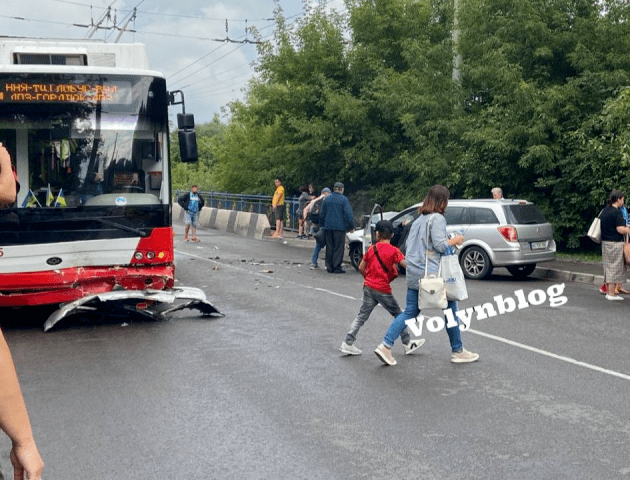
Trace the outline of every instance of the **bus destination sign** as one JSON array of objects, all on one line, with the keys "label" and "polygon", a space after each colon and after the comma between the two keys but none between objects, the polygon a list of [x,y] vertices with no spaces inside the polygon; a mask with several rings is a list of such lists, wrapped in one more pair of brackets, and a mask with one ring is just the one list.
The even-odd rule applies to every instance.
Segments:
[{"label": "bus destination sign", "polygon": [[123,100],[128,96],[129,92],[119,88],[118,84],[108,84],[102,85],[82,83],[44,83],[22,82],[8,82],[0,83],[0,103],[93,103],[97,102],[106,103],[128,103]]}]

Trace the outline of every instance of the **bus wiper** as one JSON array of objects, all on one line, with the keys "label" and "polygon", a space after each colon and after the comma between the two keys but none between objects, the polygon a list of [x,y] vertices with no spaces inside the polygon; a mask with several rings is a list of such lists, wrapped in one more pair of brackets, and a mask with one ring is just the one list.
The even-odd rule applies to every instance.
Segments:
[{"label": "bus wiper", "polygon": [[145,237],[149,235],[145,230],[135,228],[120,224],[106,219],[102,217],[75,217],[71,218],[63,219],[63,221],[96,221],[116,228],[134,233],[142,237]]},{"label": "bus wiper", "polygon": [[90,218],[90,220],[94,220],[110,226],[135,233],[142,237],[145,237],[149,235],[145,230],[135,228],[124,225],[101,218],[96,217],[94,218]]}]

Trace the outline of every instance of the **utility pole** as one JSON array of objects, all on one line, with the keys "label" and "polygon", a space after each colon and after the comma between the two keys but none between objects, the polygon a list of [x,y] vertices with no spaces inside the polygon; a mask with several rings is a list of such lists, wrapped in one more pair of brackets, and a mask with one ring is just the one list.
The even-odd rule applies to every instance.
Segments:
[{"label": "utility pole", "polygon": [[460,68],[462,59],[461,55],[459,51],[459,37],[458,14],[458,6],[459,0],[454,0],[454,18],[452,35],[453,47],[453,65],[452,78],[454,82],[459,82],[460,78]]}]

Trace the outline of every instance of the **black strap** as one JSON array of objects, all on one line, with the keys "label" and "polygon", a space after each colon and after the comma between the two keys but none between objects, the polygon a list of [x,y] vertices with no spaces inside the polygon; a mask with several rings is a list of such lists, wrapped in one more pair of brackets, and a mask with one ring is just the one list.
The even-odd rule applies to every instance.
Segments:
[{"label": "black strap", "polygon": [[374,252],[381,266],[385,272],[385,273],[389,274],[389,271],[380,257],[380,256],[377,249],[376,244],[374,244],[373,247]]}]

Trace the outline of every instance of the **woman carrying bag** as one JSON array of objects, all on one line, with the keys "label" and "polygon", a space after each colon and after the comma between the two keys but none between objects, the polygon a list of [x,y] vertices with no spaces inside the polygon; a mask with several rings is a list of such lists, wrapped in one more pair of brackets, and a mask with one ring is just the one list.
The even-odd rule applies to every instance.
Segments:
[{"label": "woman carrying bag", "polygon": [[626,224],[621,209],[624,205],[625,200],[625,196],[620,190],[613,190],[609,196],[606,207],[602,210],[600,216],[601,222],[602,258],[604,270],[604,279],[606,286],[606,300],[618,301],[624,299],[617,294],[621,285],[625,280],[626,270],[623,253],[624,235],[630,234],[630,229]]},{"label": "woman carrying bag", "polygon": [[[406,320],[415,319],[420,313],[418,306],[420,281],[425,275],[425,268],[429,275],[437,274],[441,255],[449,253],[451,247],[463,243],[464,237],[459,234],[447,240],[446,221],[443,214],[447,206],[450,195],[449,189],[441,185],[435,185],[429,190],[421,208],[422,215],[413,223],[408,236],[406,254],[406,274],[407,286],[406,307],[404,311],[393,320],[381,344],[376,348],[375,353],[383,362],[389,365],[395,365],[396,361],[391,354],[391,348],[406,326]],[[467,351],[463,347],[459,325],[446,329],[452,349],[451,362],[456,363],[467,363],[477,361],[480,355]],[[448,301],[447,308],[452,309],[453,316],[456,320],[457,301]]]}]

